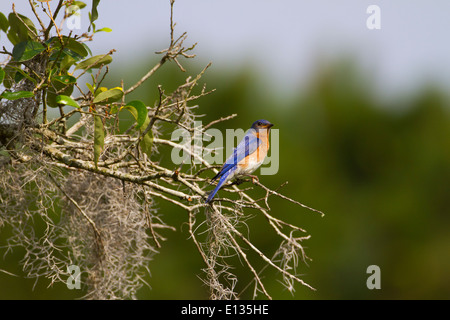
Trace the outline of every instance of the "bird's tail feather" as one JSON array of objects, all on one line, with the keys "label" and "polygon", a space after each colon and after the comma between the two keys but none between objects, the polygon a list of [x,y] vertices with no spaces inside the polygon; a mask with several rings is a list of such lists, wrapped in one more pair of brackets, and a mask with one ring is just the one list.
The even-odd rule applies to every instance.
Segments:
[{"label": "bird's tail feather", "polygon": [[209,194],[207,200],[204,202],[208,203],[211,202],[215,195],[218,191],[223,185],[227,180],[228,175],[229,177],[229,171],[222,176],[221,177],[215,189]]}]

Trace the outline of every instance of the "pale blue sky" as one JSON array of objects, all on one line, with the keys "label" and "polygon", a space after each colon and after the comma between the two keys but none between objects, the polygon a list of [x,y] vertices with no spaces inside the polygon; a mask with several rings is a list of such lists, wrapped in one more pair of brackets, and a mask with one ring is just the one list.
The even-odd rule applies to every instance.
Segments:
[{"label": "pale blue sky", "polygon": [[[381,91],[389,93],[411,89],[429,80],[440,82],[444,88],[450,87],[450,43],[448,39],[450,28],[450,1],[386,0],[375,1],[357,0],[324,0],[306,1],[284,0],[177,0],[175,6],[176,34],[188,31],[188,44],[199,42],[195,52],[200,61],[210,62],[219,67],[250,63],[258,66],[264,76],[279,87],[294,88],[305,81],[320,60],[332,60],[346,54],[351,54],[368,74],[373,76]],[[100,17],[97,23],[98,27],[110,27],[114,32],[99,34],[90,46],[96,55],[113,48],[118,49],[114,57],[116,62],[123,62],[135,58],[141,58],[165,47],[168,41],[169,0],[132,0],[128,1],[102,0],[99,7]],[[366,10],[373,3],[381,8],[381,30],[369,30],[366,26],[367,15]],[[29,15],[28,1],[16,0],[17,11]],[[6,14],[11,11],[11,0],[1,0],[0,11]],[[87,10],[83,9],[82,32],[88,27]],[[2,46],[6,37],[2,33]]]}]

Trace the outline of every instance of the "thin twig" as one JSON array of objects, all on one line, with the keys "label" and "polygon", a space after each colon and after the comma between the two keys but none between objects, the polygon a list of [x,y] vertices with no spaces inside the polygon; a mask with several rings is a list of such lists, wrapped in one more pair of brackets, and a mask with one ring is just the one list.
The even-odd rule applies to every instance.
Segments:
[{"label": "thin twig", "polygon": [[45,30],[45,26],[43,22],[40,18],[36,11],[36,10],[33,4],[32,0],[29,0],[29,3],[32,10],[40,25],[42,30]]},{"label": "thin twig", "polygon": [[54,15],[51,14],[50,7],[48,3],[47,1],[47,3],[50,13],[48,13],[44,10],[48,16],[49,16],[51,21],[50,22],[48,26],[45,30],[44,32],[44,36],[45,40],[47,40],[51,29],[53,25],[54,25],[57,30],[57,32],[59,36],[60,41],[62,41],[62,38],[60,34],[59,35],[59,31],[57,28],[55,21],[58,14],[63,5],[64,1],[63,0],[59,0],[59,2],[55,10]]}]

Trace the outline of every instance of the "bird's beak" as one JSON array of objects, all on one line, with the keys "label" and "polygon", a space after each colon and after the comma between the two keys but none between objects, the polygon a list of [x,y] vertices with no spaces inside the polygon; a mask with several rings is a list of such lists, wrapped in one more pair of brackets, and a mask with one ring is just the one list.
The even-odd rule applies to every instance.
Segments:
[{"label": "bird's beak", "polygon": [[273,126],[274,126],[274,124],[270,124],[268,125],[267,126],[268,130],[269,129]]}]

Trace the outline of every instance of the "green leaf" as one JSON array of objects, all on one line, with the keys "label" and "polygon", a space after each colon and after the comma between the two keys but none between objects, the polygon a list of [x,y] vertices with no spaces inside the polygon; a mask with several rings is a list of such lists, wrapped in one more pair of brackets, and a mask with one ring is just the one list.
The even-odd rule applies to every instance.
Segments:
[{"label": "green leaf", "polygon": [[41,43],[33,41],[24,41],[15,45],[13,49],[12,54],[14,60],[20,62],[27,61],[31,59],[45,50],[45,48]]},{"label": "green leaf", "polygon": [[36,85],[37,84],[37,80],[33,78],[26,72],[20,68],[18,67],[11,66],[12,69],[16,70],[16,72],[14,78],[15,83],[17,83],[22,79],[25,77],[26,78],[32,82]]},{"label": "green leaf", "polygon": [[21,69],[22,72],[16,72],[15,76],[14,77],[14,81],[15,83],[19,83],[24,77],[24,73]]},{"label": "green leaf", "polygon": [[89,54],[90,50],[85,44],[78,41],[71,37],[63,36],[62,41],[57,37],[53,37],[46,41],[45,43],[51,47],[53,51],[57,52],[53,55],[57,57],[61,54],[58,52],[62,49],[64,54],[69,55],[75,59],[78,60],[85,57]]},{"label": "green leaf", "polygon": [[95,89],[91,84],[87,83],[86,84],[86,85],[92,94],[94,94],[95,90]]},{"label": "green leaf", "polygon": [[0,69],[0,84],[2,83],[4,79],[6,74],[4,70],[1,68]]},{"label": "green leaf", "polygon": [[61,71],[65,71],[69,70],[72,65],[76,62],[76,61],[77,60],[69,55],[65,55],[60,64],[60,67]]},{"label": "green leaf", "polygon": [[[97,8],[99,4],[100,0],[93,0],[92,4],[92,8],[90,16],[90,21],[92,25],[94,21],[97,20],[98,16],[98,12]],[[89,28],[90,30],[90,27]]]},{"label": "green leaf", "polygon": [[84,8],[86,5],[87,4],[81,1],[73,1],[72,4],[71,2],[69,7],[75,5],[73,6],[77,6],[80,9]]},{"label": "green leaf", "polygon": [[109,55],[104,56],[102,55],[98,55],[87,59],[77,64],[75,70],[80,69],[95,68],[99,68],[103,65],[106,65],[112,62],[112,57]]},{"label": "green leaf", "polygon": [[66,105],[78,108],[80,108],[79,104],[74,100],[70,97],[65,95],[58,95],[56,98],[56,102],[57,104]]},{"label": "green leaf", "polygon": [[46,44],[51,48],[49,60],[53,62],[47,65],[50,65],[56,67],[58,72],[62,73],[66,73],[70,68],[89,54],[90,50],[85,44],[79,43],[75,40],[71,38],[64,37],[63,44],[62,46],[58,38],[54,38],[50,41],[46,41]]},{"label": "green leaf", "polygon": [[72,94],[74,85],[76,82],[76,78],[72,76],[68,75],[59,75],[51,77],[51,86],[49,86],[47,93],[47,105],[54,108],[58,107],[58,103],[57,103],[56,99],[58,95],[64,95],[69,96]]},{"label": "green leaf", "polygon": [[[145,105],[142,101],[137,100],[133,100],[118,110],[127,109],[133,116],[136,119],[137,123],[136,129],[137,127],[140,131],[141,136],[150,124],[150,119],[148,116],[148,111]],[[150,129],[142,138],[140,142],[140,147],[142,151],[149,157],[151,157],[151,155],[153,140],[152,132]],[[111,113],[118,112],[113,108],[111,108]]]},{"label": "green leaf", "polygon": [[9,28],[9,24],[8,20],[4,14],[0,12],[0,29],[4,31],[6,34],[7,29]]},{"label": "green leaf", "polygon": [[105,135],[104,131],[103,124],[101,117],[95,114],[94,119],[94,162],[97,169],[97,165],[99,158],[104,146],[104,141]]},{"label": "green leaf", "polygon": [[15,32],[10,29],[7,33],[7,37],[10,42],[14,45],[15,45],[20,42],[20,40],[18,36]]},{"label": "green leaf", "polygon": [[70,75],[62,75],[58,76],[55,76],[52,78],[64,84],[65,85],[75,84],[76,82],[76,78]]},{"label": "green leaf", "polygon": [[148,113],[147,109],[145,105],[142,101],[137,100],[133,100],[125,105],[123,108],[129,110],[137,121],[137,127],[135,128],[141,128],[144,123],[147,119],[148,117]]},{"label": "green leaf", "polygon": [[[94,98],[98,96],[101,93],[108,91],[109,90],[105,87],[98,87],[100,88],[96,88],[94,92]],[[93,79],[94,81],[94,77],[91,75]]]},{"label": "green leaf", "polygon": [[107,104],[120,100],[124,94],[121,88],[117,87],[106,91],[101,92],[94,98],[93,103],[96,104],[102,103],[103,104]]},{"label": "green leaf", "polygon": [[[150,158],[151,156],[152,143],[153,143],[152,131],[150,129],[149,131],[142,139],[140,143],[141,150]],[[141,134],[144,132],[147,127],[150,121],[148,117],[147,118],[148,121],[145,122],[141,128]]]},{"label": "green leaf", "polygon": [[112,29],[107,27],[105,27],[100,29],[99,29],[94,32],[98,33],[96,32],[103,32],[101,31],[105,32],[109,32],[108,33],[112,31]]},{"label": "green leaf", "polygon": [[92,56],[92,52],[90,48],[84,43],[82,42],[81,44],[83,45],[89,54],[90,55]]},{"label": "green leaf", "polygon": [[36,28],[33,23],[30,19],[25,16],[17,13],[18,17],[13,13],[8,14],[8,19],[10,27],[10,32],[15,33],[20,41],[24,41],[35,38],[37,34]]},{"label": "green leaf", "polygon": [[[153,141],[152,131],[150,129],[141,139],[140,144],[139,144],[142,151],[143,152],[150,158],[152,153],[151,154]],[[147,112],[145,115],[145,119],[141,126],[138,125],[140,132],[141,136],[145,131],[150,123],[150,117],[149,119]],[[127,109],[131,111],[129,107]],[[136,116],[131,112],[135,117],[136,119]]]},{"label": "green leaf", "polygon": [[83,57],[85,57],[88,55],[88,51],[83,43],[79,42],[76,40],[72,38],[63,36],[63,45],[67,48],[78,54]]},{"label": "green leaf", "polygon": [[29,98],[34,96],[33,92],[27,91],[20,91],[12,92],[4,91],[0,96],[0,97],[4,98],[8,100],[16,100],[22,98]]},{"label": "green leaf", "polygon": [[3,70],[5,71],[5,76],[3,82],[3,86],[4,84],[5,88],[11,88],[14,83],[14,81],[15,75],[17,71],[15,71],[21,69],[16,67],[19,66],[19,63],[13,61],[9,61],[9,63],[5,66]]}]

